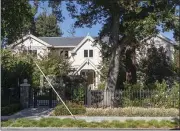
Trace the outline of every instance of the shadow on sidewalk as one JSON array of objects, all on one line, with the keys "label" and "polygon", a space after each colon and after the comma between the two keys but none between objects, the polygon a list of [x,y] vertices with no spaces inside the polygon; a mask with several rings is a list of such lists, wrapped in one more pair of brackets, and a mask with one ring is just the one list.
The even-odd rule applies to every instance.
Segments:
[{"label": "shadow on sidewalk", "polygon": [[41,107],[37,108],[30,108],[24,109],[10,116],[1,116],[1,121],[9,120],[10,119],[14,119],[27,117],[31,117],[34,118],[32,117],[37,118],[35,117],[49,116],[50,113],[52,112],[53,108],[44,107]]}]

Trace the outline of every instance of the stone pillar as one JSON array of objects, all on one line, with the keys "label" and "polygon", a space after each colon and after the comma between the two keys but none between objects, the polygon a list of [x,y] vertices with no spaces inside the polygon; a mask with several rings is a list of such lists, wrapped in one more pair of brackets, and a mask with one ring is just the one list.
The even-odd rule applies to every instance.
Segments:
[{"label": "stone pillar", "polygon": [[26,79],[25,78],[22,84],[20,84],[20,101],[22,108],[28,108],[29,106],[29,90],[30,84],[28,84],[28,80]]}]

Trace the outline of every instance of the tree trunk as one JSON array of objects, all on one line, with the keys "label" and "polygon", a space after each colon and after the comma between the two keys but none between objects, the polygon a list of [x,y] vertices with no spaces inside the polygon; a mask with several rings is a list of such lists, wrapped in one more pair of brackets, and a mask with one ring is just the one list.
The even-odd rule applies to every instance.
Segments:
[{"label": "tree trunk", "polygon": [[111,31],[110,40],[109,39],[111,46],[112,44],[112,52],[113,50],[111,57],[109,69],[107,79],[106,88],[104,89],[108,90],[112,90],[115,89],[116,84],[117,80],[118,73],[119,71],[118,66],[119,68],[119,57],[118,53],[120,48],[118,45],[119,37],[119,25],[120,15],[117,14],[117,15],[112,16],[112,23],[111,28],[112,26],[111,30],[112,29]]},{"label": "tree trunk", "polygon": [[121,62],[121,58],[120,60],[122,50],[125,45],[129,42],[130,38],[129,38],[125,36],[119,41],[119,45],[118,43],[115,49],[114,47],[114,50],[113,50],[110,62],[109,70],[107,80],[105,91],[106,91],[104,95],[104,102],[106,106],[112,106],[114,104],[113,101],[114,97],[115,89],[117,85],[117,82],[120,68]]}]

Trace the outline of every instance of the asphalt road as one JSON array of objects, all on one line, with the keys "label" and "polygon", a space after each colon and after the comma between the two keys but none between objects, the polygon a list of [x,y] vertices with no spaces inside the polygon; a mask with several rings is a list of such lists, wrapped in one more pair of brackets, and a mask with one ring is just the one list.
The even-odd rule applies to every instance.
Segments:
[{"label": "asphalt road", "polygon": [[138,130],[143,131],[170,131],[174,129],[101,129],[95,128],[97,129],[91,128],[3,128],[0,130],[5,131],[118,131],[116,130],[125,131],[140,131]]}]

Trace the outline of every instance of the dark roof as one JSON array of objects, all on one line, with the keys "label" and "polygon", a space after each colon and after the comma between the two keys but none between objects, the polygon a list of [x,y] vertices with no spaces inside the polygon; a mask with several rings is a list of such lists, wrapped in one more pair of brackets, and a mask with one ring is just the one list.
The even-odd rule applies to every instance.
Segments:
[{"label": "dark roof", "polygon": [[85,37],[37,37],[40,39],[53,46],[68,46],[66,47],[70,46],[74,46],[74,47],[78,45]]}]

